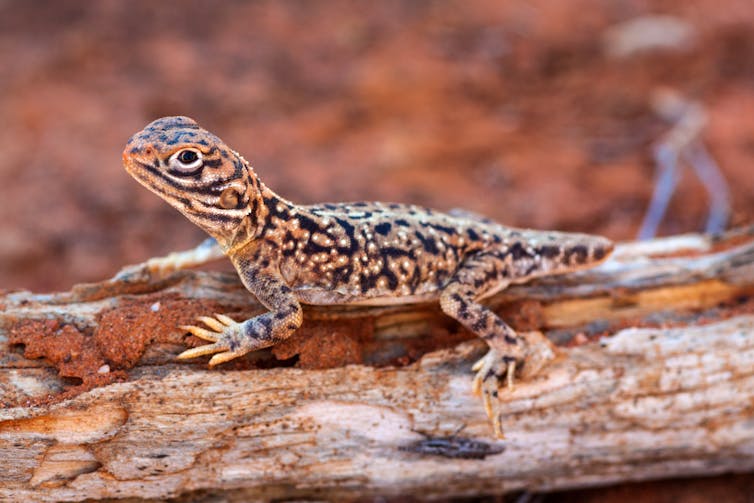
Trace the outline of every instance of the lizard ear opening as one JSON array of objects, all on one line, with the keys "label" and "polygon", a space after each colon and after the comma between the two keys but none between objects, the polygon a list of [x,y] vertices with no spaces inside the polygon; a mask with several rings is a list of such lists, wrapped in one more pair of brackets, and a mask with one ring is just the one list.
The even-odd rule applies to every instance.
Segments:
[{"label": "lizard ear opening", "polygon": [[237,207],[239,202],[240,196],[238,192],[233,187],[229,187],[222,192],[219,199],[219,203],[222,208],[227,209],[232,209]]}]

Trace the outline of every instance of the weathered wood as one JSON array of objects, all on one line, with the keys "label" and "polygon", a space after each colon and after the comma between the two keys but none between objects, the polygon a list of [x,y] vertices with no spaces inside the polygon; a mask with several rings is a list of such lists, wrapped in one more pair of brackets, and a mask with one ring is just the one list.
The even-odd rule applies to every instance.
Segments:
[{"label": "weathered wood", "polygon": [[[100,344],[106,333],[129,337],[116,331],[118,309],[125,305],[166,316],[199,303],[235,306],[249,314],[259,310],[231,275],[185,272],[160,281],[123,284],[117,282],[80,286],[65,294],[41,295],[19,292],[0,297],[0,392],[7,407],[0,409],[0,499],[45,501],[96,498],[166,498],[197,491],[224,492],[260,499],[410,494],[426,498],[497,493],[519,489],[545,490],[650,478],[754,470],[754,319],[750,297],[754,289],[754,241],[745,231],[717,241],[695,236],[620,246],[613,259],[594,271],[512,287],[489,301],[520,328],[539,329],[562,345],[557,358],[538,375],[499,395],[507,439],[495,440],[479,399],[471,395],[471,363],[485,352],[482,342],[472,340],[433,351],[410,365],[382,367],[351,365],[319,370],[281,367],[206,370],[202,365],[176,364],[172,357],[183,348],[178,330],[143,345],[146,350],[119,360],[117,355],[104,357],[103,374],[136,364],[124,379],[55,401],[69,387],[44,360],[28,360],[8,345],[33,320],[62,320],[87,343]],[[411,307],[308,309],[309,330],[321,323],[371,324],[369,348],[391,347],[391,357],[411,359],[405,342],[452,326],[433,305]],[[62,338],[65,325],[54,325]]]}]

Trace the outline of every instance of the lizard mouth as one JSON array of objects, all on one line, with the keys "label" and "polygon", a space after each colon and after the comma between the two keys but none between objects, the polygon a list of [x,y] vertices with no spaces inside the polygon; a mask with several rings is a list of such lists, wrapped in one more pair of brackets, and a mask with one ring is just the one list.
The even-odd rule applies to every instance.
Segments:
[{"label": "lizard mouth", "polygon": [[159,182],[163,177],[156,167],[152,164],[145,162],[134,157],[124,155],[124,168],[137,182],[151,191],[165,198],[164,190],[160,190],[161,183]]},{"label": "lizard mouth", "polygon": [[154,170],[153,166],[147,163],[137,160],[132,157],[124,158],[124,167],[127,172],[132,176],[141,182],[144,179],[148,178],[147,173]]}]

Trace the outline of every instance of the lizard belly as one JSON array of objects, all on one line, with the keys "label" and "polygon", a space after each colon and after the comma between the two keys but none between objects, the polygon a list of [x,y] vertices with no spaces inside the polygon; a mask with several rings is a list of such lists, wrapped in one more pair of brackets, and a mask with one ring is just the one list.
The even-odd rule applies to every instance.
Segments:
[{"label": "lizard belly", "polygon": [[294,290],[297,298],[301,303],[311,305],[349,305],[372,306],[389,306],[407,304],[412,304],[430,302],[439,299],[439,293],[435,291],[398,296],[393,292],[366,298],[359,294],[355,293],[347,293],[339,291],[316,288],[304,288]]}]

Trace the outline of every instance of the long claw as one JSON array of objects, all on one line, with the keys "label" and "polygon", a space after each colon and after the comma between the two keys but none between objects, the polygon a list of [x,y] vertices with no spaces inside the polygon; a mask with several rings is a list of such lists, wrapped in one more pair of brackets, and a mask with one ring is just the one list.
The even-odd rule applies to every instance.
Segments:
[{"label": "long claw", "polygon": [[499,414],[495,414],[494,418],[492,419],[493,425],[493,429],[495,436],[499,439],[505,439],[505,435],[501,423]]},{"label": "long claw", "polygon": [[472,371],[476,372],[480,370],[484,365],[485,361],[485,357],[475,362],[471,368]]},{"label": "long claw", "polygon": [[480,396],[481,391],[482,389],[483,379],[477,374],[474,378],[472,386],[472,393],[476,396]]},{"label": "long claw", "polygon": [[494,412],[492,406],[492,392],[486,392],[482,394],[483,398],[483,402],[486,414],[488,415],[488,418],[493,418]]},{"label": "long claw", "polygon": [[497,397],[494,390],[484,393],[483,398],[484,405],[487,416],[491,420],[494,434],[496,438],[503,439],[505,438],[502,424],[500,418],[500,414],[495,412],[493,408],[493,398]]},{"label": "long claw", "polygon": [[180,328],[189,332],[193,335],[207,341],[214,342],[218,341],[221,334],[214,332],[198,327],[190,325],[183,325],[185,326],[180,326]]},{"label": "long claw", "polygon": [[202,322],[215,331],[221,333],[225,330],[226,326],[219,321],[214,318],[207,316],[201,316],[197,319]]},{"label": "long claw", "polygon": [[225,315],[216,313],[215,317],[226,326],[230,326],[236,324],[237,322],[231,318]]},{"label": "long claw", "polygon": [[226,351],[221,353],[215,354],[210,360],[208,364],[210,368],[234,359],[246,353],[240,352]]},{"label": "long claw", "polygon": [[214,344],[209,344],[190,349],[183,352],[179,354],[176,358],[179,359],[189,359],[216,353],[227,350],[227,347],[221,346]]}]

